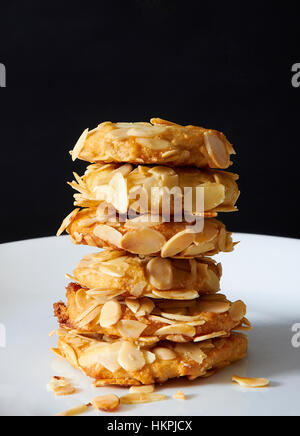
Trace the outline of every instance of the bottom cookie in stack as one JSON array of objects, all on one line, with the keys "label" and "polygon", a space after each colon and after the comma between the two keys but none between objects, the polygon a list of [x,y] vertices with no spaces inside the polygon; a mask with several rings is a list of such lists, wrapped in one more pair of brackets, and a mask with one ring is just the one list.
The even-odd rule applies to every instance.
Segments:
[{"label": "bottom cookie in stack", "polygon": [[207,294],[193,300],[170,300],[151,299],[146,297],[138,299],[128,298],[110,299],[103,304],[99,302],[99,295],[92,296],[87,288],[83,288],[77,284],[71,283],[67,288],[67,306],[62,302],[54,304],[55,314],[59,321],[60,327],[58,331],[59,341],[57,353],[68,360],[76,368],[81,368],[86,375],[96,379],[96,386],[107,384],[132,385],[161,383],[171,378],[186,376],[190,379],[206,376],[210,371],[227,365],[244,357],[247,351],[247,339],[243,334],[232,333],[232,330],[250,330],[250,324],[246,318],[246,306],[241,300],[231,303],[223,294]]},{"label": "bottom cookie in stack", "polygon": [[61,328],[58,332],[59,337],[57,353],[68,360],[73,367],[81,370],[88,376],[95,379],[95,386],[112,385],[132,386],[137,385],[146,385],[165,382],[170,379],[186,376],[190,380],[211,375],[216,370],[226,366],[245,357],[247,352],[248,342],[247,337],[240,333],[231,333],[227,338],[218,338],[197,343],[192,342],[182,343],[176,343],[169,341],[161,341],[152,346],[140,345],[129,341],[98,338],[81,335]]}]

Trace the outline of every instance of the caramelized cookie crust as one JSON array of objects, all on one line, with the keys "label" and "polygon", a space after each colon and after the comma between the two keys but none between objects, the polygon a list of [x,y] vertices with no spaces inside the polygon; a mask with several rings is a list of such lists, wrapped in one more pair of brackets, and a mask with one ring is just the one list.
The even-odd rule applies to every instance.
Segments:
[{"label": "caramelized cookie crust", "polygon": [[[89,166],[82,177],[74,173],[76,181],[69,183],[78,193],[74,195],[75,201],[75,206],[84,207],[102,207],[104,211],[107,205],[111,205],[116,211],[122,214],[143,214],[162,215],[163,205],[166,205],[171,194],[170,209],[171,216],[183,209],[186,213],[200,215],[204,213],[208,216],[213,217],[219,212],[229,212],[236,211],[236,203],[240,194],[237,183],[238,177],[235,173],[208,169],[202,170],[194,168],[177,168],[173,169],[169,167],[157,166],[148,167],[140,165],[136,167],[130,164],[121,165],[117,164],[95,164]],[[191,201],[184,203],[183,199],[186,194],[185,190],[191,188]],[[181,201],[176,210],[173,200],[174,196]],[[203,197],[203,204],[196,201],[197,195]]]},{"label": "caramelized cookie crust", "polygon": [[165,382],[169,379],[186,376],[190,380],[210,375],[210,371],[221,368],[245,357],[248,345],[247,336],[233,332],[229,338],[219,338],[200,343],[175,344],[167,341],[163,341],[151,347],[142,347],[127,341],[118,341],[112,342],[98,341],[62,330],[58,332],[60,337],[58,342],[59,352],[74,368],[82,370],[87,376],[96,379],[96,386],[111,384],[131,386],[136,385],[146,385]]},{"label": "caramelized cookie crust", "polygon": [[67,288],[67,306],[62,302],[54,304],[55,314],[61,326],[76,330],[84,334],[93,333],[125,339],[131,341],[142,340],[149,340],[156,342],[166,339],[175,342],[187,342],[194,341],[199,342],[208,338],[227,336],[230,331],[239,327],[245,322],[246,306],[242,301],[232,303],[222,294],[205,295],[195,300],[189,301],[176,301],[155,300],[147,298],[134,299],[132,298],[107,300],[104,304],[100,303],[96,307],[97,297],[89,296],[88,289],[84,289],[72,282]]},{"label": "caramelized cookie crust", "polygon": [[107,163],[118,162],[123,162],[151,164],[164,164],[170,166],[179,166],[186,165],[200,167],[222,168],[226,170],[231,164],[230,155],[235,153],[234,149],[223,133],[213,130],[195,126],[183,126],[157,118],[153,118],[150,123],[145,122],[133,123],[120,123],[104,122],[91,132],[87,128],[80,137],[74,149],[71,153],[73,160],[78,158],[92,163],[103,162]]},{"label": "caramelized cookie crust", "polygon": [[74,271],[74,281],[85,287],[90,289],[90,293],[103,297],[107,295],[140,297],[145,296],[153,298],[165,299],[190,300],[197,298],[198,294],[215,293],[220,290],[220,280],[222,273],[221,265],[209,258],[193,259],[165,259],[158,257],[141,257],[125,252],[106,249],[102,252],[85,256]]},{"label": "caramelized cookie crust", "polygon": [[125,250],[131,253],[141,255],[155,255],[163,257],[193,258],[195,257],[212,256],[222,251],[227,252],[233,251],[235,245],[232,240],[232,233],[228,232],[224,224],[215,219],[205,219],[203,222],[203,228],[198,232],[192,228],[185,222],[176,223],[172,222],[164,222],[159,217],[143,216],[137,219],[129,220],[122,222],[119,218],[116,222],[112,221],[103,221],[102,217],[98,215],[96,208],[90,208],[79,211],[66,229],[74,243],[95,246],[102,248],[111,248],[117,250]]}]

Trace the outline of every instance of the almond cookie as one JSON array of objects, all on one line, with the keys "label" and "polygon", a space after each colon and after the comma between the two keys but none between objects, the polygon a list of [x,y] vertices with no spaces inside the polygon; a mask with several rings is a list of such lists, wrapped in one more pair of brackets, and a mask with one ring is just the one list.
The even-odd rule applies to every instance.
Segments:
[{"label": "almond cookie", "polygon": [[131,341],[142,340],[149,340],[153,341],[166,340],[177,342],[200,342],[209,338],[227,336],[229,332],[248,322],[245,318],[246,312],[246,305],[241,301],[232,303],[222,294],[204,295],[198,299],[190,301],[177,301],[155,300],[146,297],[138,299],[126,298],[125,300],[116,298],[109,299],[103,304],[96,306],[97,296],[90,295],[88,289],[82,288],[72,282],[67,288],[67,306],[61,302],[54,304],[55,315],[58,319],[61,327],[66,327],[84,334],[93,333],[122,338]]},{"label": "almond cookie", "polygon": [[75,201],[75,206],[86,207],[97,207],[101,204],[103,213],[108,205],[121,214],[143,214],[160,215],[189,214],[214,216],[219,212],[231,212],[237,210],[235,205],[240,194],[237,183],[238,176],[233,173],[209,169],[203,170],[192,168],[173,168],[158,166],[151,167],[141,166],[135,167],[129,164],[122,165],[114,164],[95,164],[89,166],[82,177],[74,173],[76,181],[69,183],[78,193],[74,195]]},{"label": "almond cookie", "polygon": [[193,259],[186,260],[182,259],[166,259],[158,257],[141,257],[124,252],[107,249],[102,252],[85,256],[74,271],[73,281],[91,290],[89,292],[101,298],[113,295],[114,298],[120,295],[124,297],[132,296],[137,298],[143,296],[159,299],[191,300],[197,298],[198,294],[215,293],[220,291],[221,265],[209,258]]},{"label": "almond cookie", "polygon": [[227,252],[233,251],[235,245],[232,240],[232,234],[226,230],[225,226],[220,221],[213,219],[205,219],[200,232],[195,231],[186,223],[163,222],[161,218],[146,215],[124,222],[118,221],[103,221],[102,217],[98,215],[96,208],[88,208],[80,211],[72,220],[66,229],[75,244],[82,244],[94,246],[101,248],[112,248],[116,250],[125,250],[131,253],[141,255],[155,255],[163,257],[171,257],[190,258],[202,256],[212,256],[222,251]]},{"label": "almond cookie", "polygon": [[120,162],[151,164],[164,164],[170,166],[187,166],[220,168],[227,169],[231,164],[230,155],[235,153],[234,149],[223,133],[214,130],[193,126],[183,126],[157,118],[153,118],[150,123],[145,122],[131,123],[120,123],[104,122],[91,132],[87,128],[80,137],[74,149],[71,153],[73,160],[78,158],[93,163],[103,162],[107,163]]},{"label": "almond cookie", "polygon": [[102,386],[107,384],[128,386],[137,385],[146,385],[165,382],[169,379],[186,376],[189,380],[209,376],[212,370],[221,368],[245,357],[248,345],[247,337],[238,333],[232,333],[228,338],[219,338],[198,343],[179,343],[175,344],[167,341],[163,341],[150,347],[142,347],[138,344],[123,340],[110,342],[80,335],[61,329],[57,332],[59,336],[58,346],[59,352],[74,368],[80,369],[88,376],[95,379],[95,386]]}]

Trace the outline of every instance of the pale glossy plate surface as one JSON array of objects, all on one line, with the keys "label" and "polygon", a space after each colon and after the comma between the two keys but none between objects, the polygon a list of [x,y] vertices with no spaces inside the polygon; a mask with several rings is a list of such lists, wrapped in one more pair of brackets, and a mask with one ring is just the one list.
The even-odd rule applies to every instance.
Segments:
[{"label": "pale glossy plate surface", "polygon": [[[241,242],[235,252],[219,256],[224,267],[223,290],[231,300],[242,299],[248,304],[248,318],[254,323],[254,330],[249,334],[250,346],[247,359],[221,371],[214,377],[189,383],[184,380],[174,381],[156,390],[169,396],[168,401],[132,406],[123,406],[118,415],[174,415],[299,415],[300,369],[300,348],[292,347],[292,326],[300,322],[300,285],[299,262],[300,240],[241,234],[234,237]],[[94,251],[92,247],[74,247],[66,236],[61,238],[46,238],[0,245],[1,290],[0,313],[0,329],[6,328],[6,347],[0,347],[0,415],[52,415],[79,404],[89,402],[94,396],[112,392],[122,395],[128,390],[113,388],[92,388],[90,380],[53,355],[50,350],[57,339],[48,337],[48,333],[57,327],[52,312],[52,304],[59,300],[64,300],[66,280],[64,274],[71,273],[83,254]],[[69,376],[80,389],[75,396],[55,398],[53,393],[47,391],[46,386],[53,375]],[[241,376],[266,377],[271,380],[271,386],[266,389],[248,390],[231,383],[231,376],[236,373]],[[188,396],[185,402],[172,399],[172,395],[180,388]]]}]

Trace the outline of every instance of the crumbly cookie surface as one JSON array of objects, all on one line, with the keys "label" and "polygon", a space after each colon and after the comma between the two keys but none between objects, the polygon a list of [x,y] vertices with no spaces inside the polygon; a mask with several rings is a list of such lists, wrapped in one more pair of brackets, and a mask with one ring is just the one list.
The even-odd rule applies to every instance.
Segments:
[{"label": "crumbly cookie surface", "polygon": [[141,346],[125,340],[109,342],[79,335],[62,329],[58,331],[59,337],[58,346],[61,356],[67,359],[74,368],[82,370],[87,376],[96,379],[96,386],[111,384],[131,386],[132,385],[146,385],[165,382],[169,379],[186,376],[191,380],[209,375],[209,371],[221,368],[245,357],[248,345],[247,337],[239,333],[233,333],[227,338],[219,338],[199,343],[173,343],[166,340],[152,346]]},{"label": "crumbly cookie surface", "polygon": [[[106,206],[111,205],[118,213],[125,214],[131,213],[159,215],[163,215],[163,205],[169,201],[171,194],[170,209],[170,214],[178,213],[179,209],[189,214],[205,214],[210,217],[214,216],[219,212],[229,212],[236,211],[236,203],[240,194],[237,183],[238,176],[234,173],[217,170],[190,168],[177,168],[173,169],[169,167],[157,166],[148,167],[140,165],[136,167],[130,164],[121,165],[117,164],[95,164],[89,166],[82,177],[74,173],[76,180],[69,184],[79,192],[74,195],[75,206],[84,207],[97,207],[102,204],[104,212]],[[191,199],[188,203],[186,190],[191,188]],[[181,201],[180,206],[175,209],[174,197]],[[197,195],[203,199],[197,203]]]},{"label": "crumbly cookie surface", "polygon": [[220,280],[222,273],[221,265],[209,258],[186,259],[165,259],[158,257],[142,257],[125,252],[108,249],[102,252],[85,256],[74,271],[74,281],[91,290],[90,292],[95,293],[104,298],[106,295],[139,297],[144,296],[161,299],[191,300],[197,298],[198,294],[215,293],[220,290]]},{"label": "crumbly cookie surface", "polygon": [[84,333],[95,333],[113,337],[119,337],[131,341],[141,338],[155,342],[166,339],[175,342],[188,342],[192,341],[199,342],[210,338],[226,336],[231,330],[236,329],[248,321],[244,318],[246,313],[246,305],[241,301],[232,303],[223,295],[219,294],[202,296],[198,299],[190,301],[175,301],[155,300],[147,298],[135,299],[129,298],[120,300],[114,299],[94,306],[98,301],[96,296],[90,295],[88,289],[84,289],[72,282],[67,288],[67,305],[61,302],[54,304],[55,314],[61,327],[66,327]]},{"label": "crumbly cookie surface", "polygon": [[120,123],[104,122],[91,132],[87,128],[80,137],[74,149],[71,153],[73,160],[78,158],[93,163],[103,162],[108,163],[117,162],[124,162],[150,164],[164,164],[170,166],[189,166],[219,168],[227,169],[231,164],[230,155],[235,153],[231,143],[227,139],[223,133],[213,130],[195,126],[183,126],[157,118],[153,118],[150,123],[145,122],[135,123]]},{"label": "crumbly cookie surface", "polygon": [[177,223],[173,222],[164,222],[158,217],[154,219],[150,216],[144,216],[123,222],[118,219],[114,221],[103,220],[103,217],[98,215],[97,208],[88,208],[80,211],[68,226],[66,230],[75,244],[82,244],[94,246],[101,248],[111,248],[117,250],[125,250],[134,254],[145,255],[154,255],[165,257],[193,258],[200,256],[212,256],[220,252],[231,252],[234,248],[234,244],[232,240],[232,234],[226,230],[225,225],[216,219],[205,219],[200,232],[194,231],[190,225],[184,222]]}]

